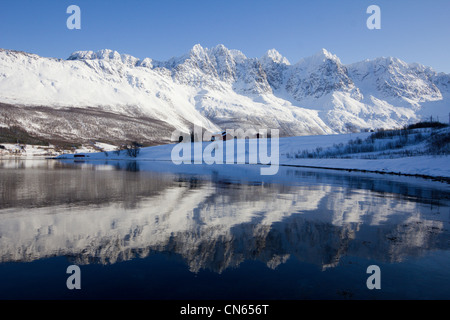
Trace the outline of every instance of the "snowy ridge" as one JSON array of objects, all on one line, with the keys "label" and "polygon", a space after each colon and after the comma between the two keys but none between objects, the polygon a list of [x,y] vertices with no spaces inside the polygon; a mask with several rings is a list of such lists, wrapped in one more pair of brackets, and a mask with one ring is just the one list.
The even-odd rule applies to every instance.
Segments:
[{"label": "snowy ridge", "polygon": [[357,82],[359,87],[367,89],[371,88],[374,92],[378,93],[378,96],[393,100],[404,101],[418,107],[420,102],[442,100],[442,94],[432,79],[436,74],[431,68],[416,64],[408,64],[396,58],[389,57],[387,58],[380,58],[370,61],[361,62],[350,65],[349,69],[353,79]]},{"label": "snowy ridge", "polygon": [[[48,107],[48,111],[27,109],[28,118],[16,109],[12,115],[7,109],[1,109],[0,126],[16,125],[29,130],[35,135],[52,136],[47,127],[55,127],[59,138],[71,141],[75,139],[99,139],[96,135],[77,128],[69,128],[64,120],[52,121],[52,109],[73,110],[77,115],[86,110],[96,110],[98,119],[86,114],[88,123],[97,123],[98,131],[107,131],[112,140],[125,140],[134,139],[170,141],[170,132],[176,129],[187,132],[192,130],[192,123],[211,131],[241,128],[278,128],[283,136],[356,132],[362,129],[390,128],[397,127],[431,116],[447,119],[449,109],[447,101],[450,97],[450,75],[436,72],[430,68],[417,64],[408,64],[396,58],[381,58],[343,65],[338,57],[324,49],[312,56],[292,64],[273,48],[260,58],[248,58],[241,51],[229,49],[222,45],[207,49],[197,44],[187,54],[164,61],[157,61],[150,58],[141,59],[111,50],[73,52],[67,60],[40,57],[33,54],[0,49],[0,102],[15,107]],[[148,119],[147,127],[156,121],[164,128],[141,136],[124,117],[131,119]],[[112,117],[121,117],[118,133],[110,130],[115,121],[109,121],[108,126],[101,124]]]}]

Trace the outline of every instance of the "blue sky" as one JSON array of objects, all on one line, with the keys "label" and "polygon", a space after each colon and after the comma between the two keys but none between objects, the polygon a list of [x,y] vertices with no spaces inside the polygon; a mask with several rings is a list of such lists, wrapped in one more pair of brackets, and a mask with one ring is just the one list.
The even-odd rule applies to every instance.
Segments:
[{"label": "blue sky", "polygon": [[[269,49],[275,48],[293,63],[324,48],[340,57],[343,64],[383,56],[395,56],[407,62],[418,62],[432,67],[436,70],[450,73],[450,0],[419,1],[415,0],[321,0],[311,1],[289,0],[163,0],[159,1],[149,0],[70,0],[1,0],[0,5],[0,47],[35,53],[47,57],[67,58],[72,52],[79,50],[96,50],[108,48],[140,58],[148,57],[159,60],[164,60],[187,53],[197,42],[206,47],[222,44],[231,49],[239,49],[249,57],[260,57]],[[81,30],[69,30],[66,26],[67,15],[66,10],[73,3],[81,8]],[[370,30],[366,27],[367,7],[374,4],[381,8],[381,30]]]}]

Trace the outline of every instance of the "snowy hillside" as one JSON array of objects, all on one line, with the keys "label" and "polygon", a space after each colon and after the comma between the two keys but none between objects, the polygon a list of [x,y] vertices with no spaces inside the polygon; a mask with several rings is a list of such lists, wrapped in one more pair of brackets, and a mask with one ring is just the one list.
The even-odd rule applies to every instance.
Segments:
[{"label": "snowy hillside", "polygon": [[68,141],[85,141],[94,140],[112,143],[135,140],[148,144],[167,143],[175,129],[187,132],[192,131],[192,123],[211,131],[242,128],[278,128],[282,136],[291,136],[358,132],[362,129],[399,127],[429,116],[446,118],[450,110],[448,103],[450,96],[450,75],[438,73],[427,67],[416,64],[408,64],[396,58],[382,58],[344,66],[338,57],[323,49],[313,56],[292,64],[273,48],[260,58],[248,58],[242,52],[219,45],[209,49],[196,44],[187,54],[164,61],[156,61],[149,58],[141,59],[110,50],[74,52],[67,60],[40,57],[33,54],[0,49],[0,126],[16,126],[27,130],[30,134],[49,139]]},{"label": "snowy hillside", "polygon": [[[278,171],[277,166],[293,166],[336,169],[423,176],[437,178],[448,182],[450,177],[449,145],[450,129],[446,127],[442,129],[429,129],[409,130],[407,136],[403,136],[402,130],[372,133],[365,133],[330,135],[321,135],[281,138],[277,149],[267,141],[267,154],[278,151],[278,155],[273,155],[267,160],[262,161],[261,144],[256,150],[255,145],[266,141],[253,139],[253,146],[250,146],[250,140],[246,140],[246,145],[239,145],[232,140],[224,141],[171,144],[142,148],[136,157],[131,157],[125,150],[108,152],[86,153],[79,152],[59,155],[54,159],[90,161],[94,163],[107,163],[117,160],[135,161],[143,165],[148,161],[152,163],[156,161],[175,163],[183,157],[184,161],[179,170],[198,170],[199,175],[206,167],[235,167],[242,163],[265,164],[260,167],[272,168],[266,172],[260,171],[264,175],[277,175]],[[430,149],[435,141],[438,145],[437,150]],[[228,150],[234,150],[230,159],[227,154]],[[385,136],[379,138],[383,132]],[[217,153],[213,149],[222,151]]]}]

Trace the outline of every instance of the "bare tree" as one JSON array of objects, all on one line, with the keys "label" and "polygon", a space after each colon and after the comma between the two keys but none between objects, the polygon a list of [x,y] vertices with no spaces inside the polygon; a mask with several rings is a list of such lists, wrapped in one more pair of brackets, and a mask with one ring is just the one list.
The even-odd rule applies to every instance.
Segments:
[{"label": "bare tree", "polygon": [[136,157],[138,156],[143,145],[135,141],[134,141],[129,144],[126,144],[122,146],[122,150],[126,150],[127,154],[131,157]]}]

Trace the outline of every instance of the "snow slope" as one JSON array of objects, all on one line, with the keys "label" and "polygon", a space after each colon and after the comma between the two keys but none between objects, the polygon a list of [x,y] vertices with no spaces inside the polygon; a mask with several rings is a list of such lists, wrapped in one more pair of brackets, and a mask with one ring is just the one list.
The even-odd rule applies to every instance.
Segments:
[{"label": "snow slope", "polygon": [[[280,166],[300,166],[335,169],[354,169],[363,171],[400,174],[450,178],[450,156],[426,156],[401,157],[384,159],[305,159],[292,157],[304,150],[310,151],[320,147],[324,149],[340,143],[346,144],[349,140],[359,138],[366,139],[371,133],[359,133],[357,134],[321,135],[279,138],[279,158],[273,157],[270,165],[275,166],[277,160]],[[82,160],[125,160],[148,161],[171,161],[178,158],[173,158],[171,153],[178,144],[165,145],[143,148],[136,158],[131,158],[124,152],[118,155],[114,152],[104,153],[90,153]],[[189,145],[192,156],[188,161],[184,162],[184,166],[205,166],[205,161],[215,162],[211,165],[218,165],[214,160],[216,155],[210,151],[211,146],[216,146],[224,151],[222,165],[233,166],[233,164],[227,164],[226,151],[229,143],[235,143],[231,140],[226,142],[220,141],[212,142],[197,142],[178,145]],[[245,162],[250,163],[250,156],[256,154],[250,146],[248,140],[245,148],[240,148],[235,144],[233,163],[243,163],[238,160],[245,156]],[[73,154],[59,155],[56,159],[75,159]],[[204,160],[202,165],[189,162]],[[268,144],[269,155],[274,149]],[[195,154],[196,148],[202,152]],[[259,157],[257,163],[262,163]]]}]

